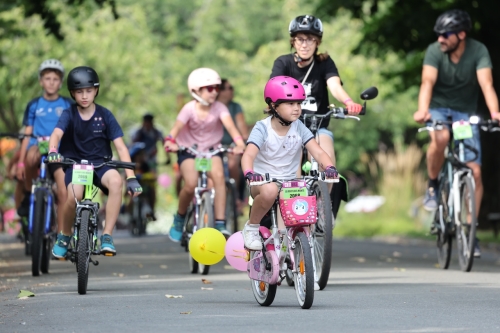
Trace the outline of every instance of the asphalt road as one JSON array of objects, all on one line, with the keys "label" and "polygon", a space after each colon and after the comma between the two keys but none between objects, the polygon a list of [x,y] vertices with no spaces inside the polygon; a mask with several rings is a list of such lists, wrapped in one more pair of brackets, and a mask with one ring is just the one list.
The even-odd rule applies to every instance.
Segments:
[{"label": "asphalt road", "polygon": [[[30,275],[31,259],[24,256],[22,246],[5,235],[0,236],[0,332],[242,332],[265,332],[278,331],[307,332],[500,332],[500,251],[496,249],[485,250],[482,259],[475,261],[472,273],[461,273],[455,256],[449,270],[444,271],[436,267],[435,251],[431,243],[420,241],[382,241],[334,240],[333,265],[328,286],[324,291],[316,292],[311,310],[303,310],[298,306],[293,287],[279,286],[274,303],[269,307],[261,307],[255,302],[246,274],[231,269],[225,260],[212,268],[208,276],[189,274],[187,255],[179,245],[173,243],[164,236],[150,236],[142,238],[130,238],[125,232],[118,232],[115,237],[118,255],[112,258],[98,257],[99,266],[91,266],[87,295],[78,295],[76,270],[70,262],[51,261],[50,274],[35,278]],[[25,299],[17,299],[20,288],[32,291],[37,296]],[[210,284],[203,284],[202,278],[209,280]],[[167,299],[166,295],[183,296]]]}]

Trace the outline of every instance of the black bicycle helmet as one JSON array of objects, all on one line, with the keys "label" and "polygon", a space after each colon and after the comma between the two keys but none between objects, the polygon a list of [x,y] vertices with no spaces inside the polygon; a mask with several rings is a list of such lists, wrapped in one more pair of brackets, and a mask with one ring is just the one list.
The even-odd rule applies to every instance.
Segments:
[{"label": "black bicycle helmet", "polygon": [[322,23],[320,19],[310,15],[303,15],[297,17],[290,22],[289,27],[289,32],[291,37],[294,37],[298,33],[308,33],[313,34],[317,36],[322,37],[323,32],[323,28]]},{"label": "black bicycle helmet", "polygon": [[464,11],[456,9],[447,11],[439,16],[434,27],[434,31],[439,34],[450,32],[470,31],[472,26],[471,19],[468,13]]},{"label": "black bicycle helmet", "polygon": [[67,82],[68,90],[72,91],[73,90],[92,87],[99,87],[99,78],[96,72],[93,68],[85,66],[81,66],[75,68],[70,71],[68,75]]}]

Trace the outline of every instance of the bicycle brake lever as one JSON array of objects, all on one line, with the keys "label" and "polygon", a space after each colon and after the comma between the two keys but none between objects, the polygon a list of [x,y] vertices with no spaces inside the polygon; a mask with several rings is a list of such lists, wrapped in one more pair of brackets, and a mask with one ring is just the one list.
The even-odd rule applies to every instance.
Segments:
[{"label": "bicycle brake lever", "polygon": [[355,116],[347,115],[345,115],[345,118],[354,119],[358,121],[360,121],[360,118]]}]

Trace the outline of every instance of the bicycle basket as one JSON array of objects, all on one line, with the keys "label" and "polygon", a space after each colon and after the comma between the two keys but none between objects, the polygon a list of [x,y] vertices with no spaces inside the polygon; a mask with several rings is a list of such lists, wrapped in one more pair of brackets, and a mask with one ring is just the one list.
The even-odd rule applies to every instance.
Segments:
[{"label": "bicycle basket", "polygon": [[286,199],[280,199],[279,203],[281,214],[283,218],[285,226],[290,227],[294,227],[298,226],[305,225],[315,224],[317,219],[316,196],[297,196],[292,198]]}]

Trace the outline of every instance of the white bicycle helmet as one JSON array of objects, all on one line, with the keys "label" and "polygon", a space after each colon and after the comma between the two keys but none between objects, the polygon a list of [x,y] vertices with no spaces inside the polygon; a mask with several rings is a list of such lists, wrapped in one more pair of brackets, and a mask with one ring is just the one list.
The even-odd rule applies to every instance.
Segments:
[{"label": "white bicycle helmet", "polygon": [[44,61],[43,61],[39,68],[38,72],[39,80],[41,77],[41,72],[46,69],[54,69],[59,71],[62,73],[62,77],[64,77],[64,68],[62,64],[59,60],[55,59],[49,59]]},{"label": "white bicycle helmet", "polygon": [[196,93],[199,89],[206,86],[217,85],[221,85],[221,79],[219,75],[215,70],[208,68],[200,68],[193,70],[190,74],[188,78],[188,88],[192,96],[198,101],[202,104],[207,106],[210,104],[204,100],[198,95]]}]

